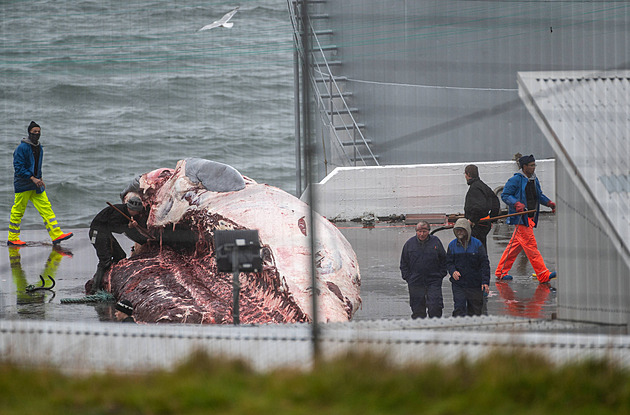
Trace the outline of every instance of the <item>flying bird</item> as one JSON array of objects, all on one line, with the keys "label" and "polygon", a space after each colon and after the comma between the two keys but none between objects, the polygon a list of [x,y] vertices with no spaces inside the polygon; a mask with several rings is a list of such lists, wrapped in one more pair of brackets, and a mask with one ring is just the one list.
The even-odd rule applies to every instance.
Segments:
[{"label": "flying bird", "polygon": [[240,6],[238,6],[235,8],[227,13],[220,19],[199,29],[199,31],[209,30],[218,27],[232,28],[233,24],[234,23],[228,22],[234,15],[238,10]]}]

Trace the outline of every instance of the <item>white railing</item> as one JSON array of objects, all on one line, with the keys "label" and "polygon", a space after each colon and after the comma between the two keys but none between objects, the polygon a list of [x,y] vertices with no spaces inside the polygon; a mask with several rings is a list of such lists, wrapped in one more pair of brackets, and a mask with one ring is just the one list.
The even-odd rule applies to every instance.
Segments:
[{"label": "white railing", "polygon": [[[379,166],[377,158],[372,151],[368,142],[355,118],[333,73],[325,51],[310,20],[304,24],[299,6],[308,6],[309,0],[288,0],[289,12],[294,32],[294,39],[297,50],[303,61],[313,62],[308,70],[309,79],[314,93],[323,126],[327,127],[346,159],[349,165],[357,166],[357,160],[367,167],[369,161]],[[301,35],[305,27],[313,40],[311,45],[310,51],[306,51],[302,44]],[[351,153],[346,150],[346,146],[340,136],[339,131],[345,132],[347,136],[352,138]],[[319,75],[325,90],[321,91],[317,84],[318,80],[315,74]],[[307,61],[303,55],[308,52],[312,55]],[[342,124],[335,124],[335,115]],[[361,153],[360,147],[367,149]]]}]

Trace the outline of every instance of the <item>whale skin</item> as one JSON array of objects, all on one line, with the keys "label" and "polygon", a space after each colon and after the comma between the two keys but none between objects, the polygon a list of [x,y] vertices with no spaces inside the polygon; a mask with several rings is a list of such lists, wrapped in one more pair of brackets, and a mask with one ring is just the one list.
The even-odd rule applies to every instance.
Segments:
[{"label": "whale skin", "polygon": [[[146,225],[156,240],[135,247],[133,255],[112,266],[106,276],[105,285],[117,299],[128,299],[133,305],[136,322],[147,323],[230,324],[234,323],[233,308],[232,273],[217,272],[213,233],[218,230],[258,229],[263,267],[260,273],[240,273],[239,319],[241,324],[313,322],[312,295],[317,295],[317,320],[321,322],[350,321],[361,304],[360,290],[361,280],[358,262],[352,247],[338,229],[325,218],[310,209],[308,205],[286,192],[243,176],[244,188],[234,191],[210,191],[186,172],[187,164],[193,165],[190,159],[178,161],[175,169],[162,168],[140,175],[137,192],[146,208],[151,208]],[[316,290],[312,287],[311,269],[316,273]]]}]

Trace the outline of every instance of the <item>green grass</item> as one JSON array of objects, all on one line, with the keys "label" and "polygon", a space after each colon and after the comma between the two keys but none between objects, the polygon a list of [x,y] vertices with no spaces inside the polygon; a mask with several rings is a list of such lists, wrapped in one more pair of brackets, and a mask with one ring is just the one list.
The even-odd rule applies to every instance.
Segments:
[{"label": "green grass", "polygon": [[514,355],[496,354],[477,362],[460,361],[450,365],[431,364],[396,369],[383,358],[368,355],[354,356],[319,364],[311,371],[281,370],[265,373],[256,373],[242,363],[212,359],[202,354],[197,354],[173,371],[160,371],[139,375],[102,374],[89,376],[68,376],[51,369],[24,369],[8,364],[0,364],[0,415],[19,414],[212,414],[338,414],[342,415],[397,414],[483,414],[630,414],[630,373],[604,362],[594,361],[555,367],[543,359],[530,355]]}]

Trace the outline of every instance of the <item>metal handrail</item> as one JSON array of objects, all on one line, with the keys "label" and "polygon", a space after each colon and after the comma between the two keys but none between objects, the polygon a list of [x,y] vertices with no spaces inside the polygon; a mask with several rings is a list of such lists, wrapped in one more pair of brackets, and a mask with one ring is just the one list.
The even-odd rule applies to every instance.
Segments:
[{"label": "metal handrail", "polygon": [[[328,107],[317,84],[313,71],[309,69],[309,80],[317,98],[318,107],[323,124],[332,132],[341,150],[350,164],[357,165],[357,159],[367,166],[367,160],[371,160],[378,166],[379,164],[349,107],[338,84],[335,79],[322,46],[312,25],[309,20],[307,29],[316,43],[310,52],[314,59],[316,50],[321,56],[320,66],[325,66],[326,72],[318,70],[329,97],[329,103]],[[306,53],[301,42],[300,29],[298,14],[291,4],[306,6],[308,1],[287,0],[291,21],[294,31],[294,38],[299,54]],[[343,120],[342,115],[348,116],[350,123],[344,121],[341,126],[353,140],[354,158],[347,153],[335,126],[334,121],[335,114]],[[358,146],[363,144],[369,153],[364,156],[359,150]],[[335,97],[342,104],[340,109],[333,104]],[[304,21],[301,26],[304,27]]]}]

